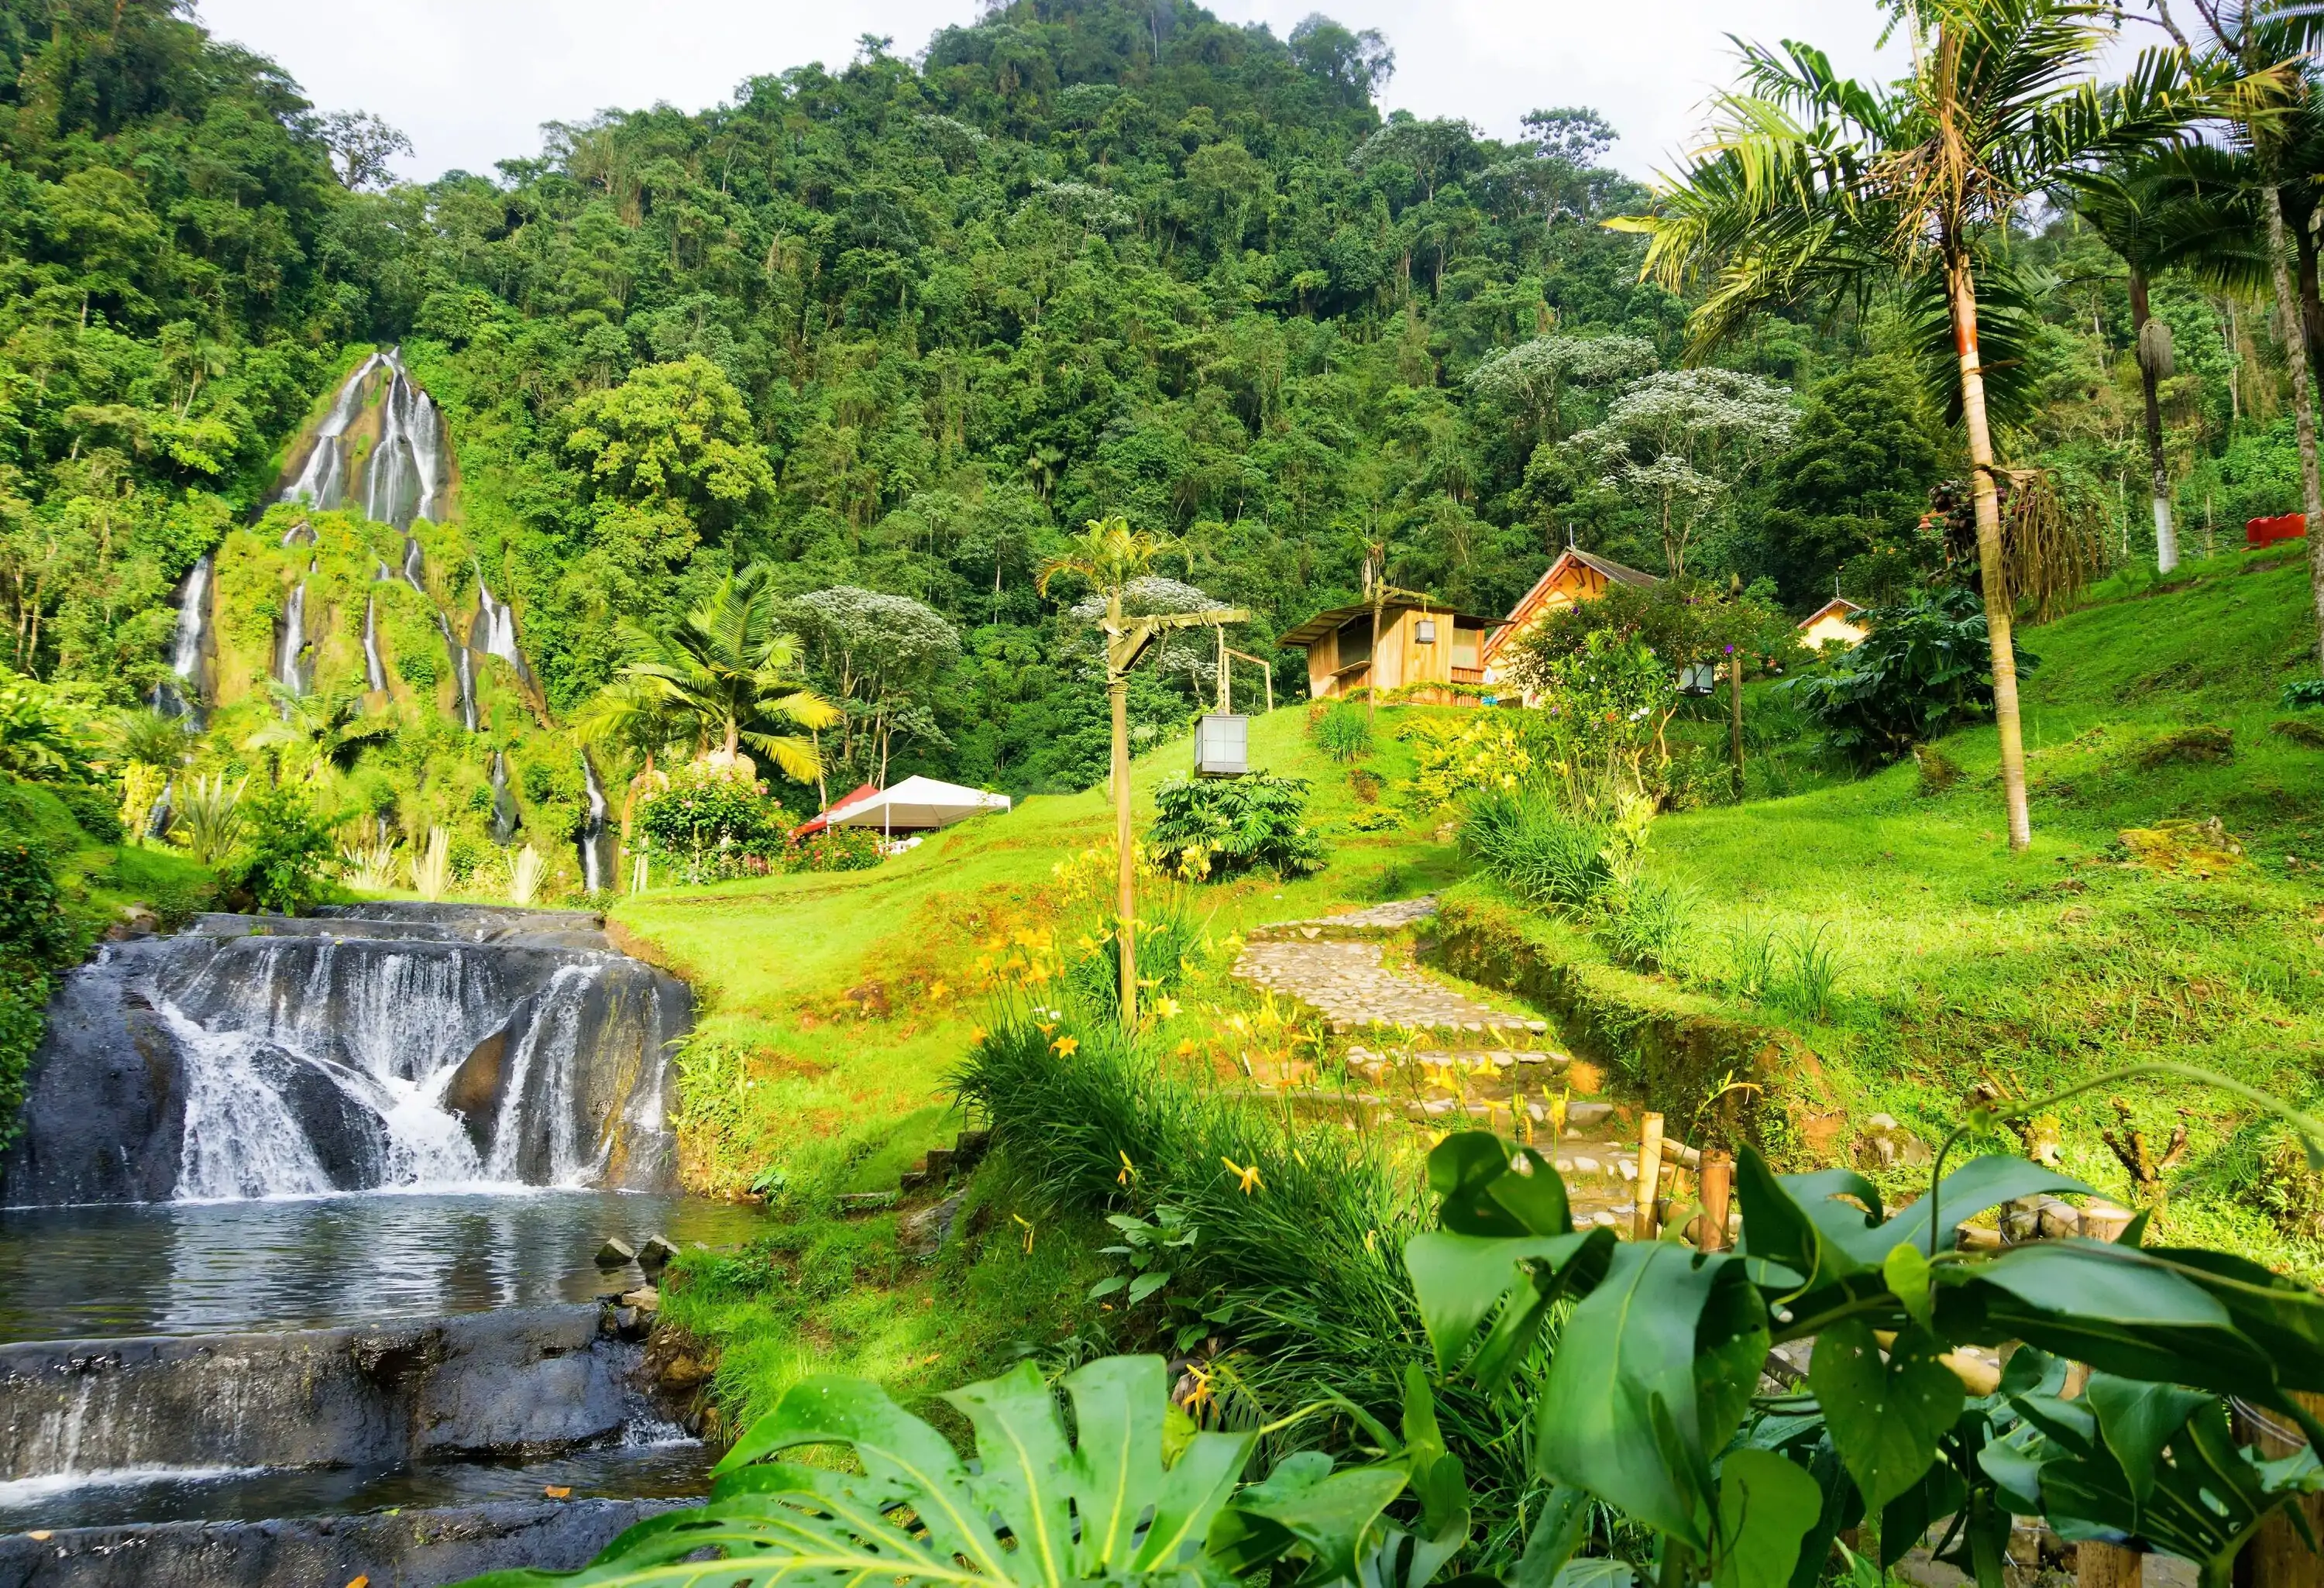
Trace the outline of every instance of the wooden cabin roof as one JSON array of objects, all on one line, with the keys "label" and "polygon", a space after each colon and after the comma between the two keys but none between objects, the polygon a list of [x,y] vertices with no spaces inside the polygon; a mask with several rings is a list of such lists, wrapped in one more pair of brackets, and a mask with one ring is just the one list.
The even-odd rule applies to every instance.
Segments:
[{"label": "wooden cabin roof", "polygon": [[[1277,643],[1283,648],[1308,648],[1338,631],[1347,621],[1370,615],[1372,610],[1369,603],[1331,609],[1314,615],[1280,635]],[[1382,604],[1383,618],[1405,612],[1423,612],[1430,616],[1444,616],[1462,625],[1488,629],[1499,625],[1504,620],[1456,612],[1449,604],[1394,597]]]}]

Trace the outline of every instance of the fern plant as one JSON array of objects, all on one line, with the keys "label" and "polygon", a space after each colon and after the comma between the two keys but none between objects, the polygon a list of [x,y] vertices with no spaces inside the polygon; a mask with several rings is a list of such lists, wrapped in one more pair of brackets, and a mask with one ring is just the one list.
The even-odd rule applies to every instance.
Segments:
[{"label": "fern plant", "polygon": [[240,801],[247,783],[246,778],[228,792],[223,771],[210,777],[191,779],[182,798],[176,802],[171,834],[197,864],[215,868],[227,858],[239,840],[243,821]]}]

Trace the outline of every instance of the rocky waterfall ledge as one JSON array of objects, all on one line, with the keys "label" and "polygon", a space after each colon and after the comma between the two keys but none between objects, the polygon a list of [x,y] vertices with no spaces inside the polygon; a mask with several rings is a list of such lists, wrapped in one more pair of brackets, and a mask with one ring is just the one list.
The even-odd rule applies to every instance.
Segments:
[{"label": "rocky waterfall ledge", "polygon": [[558,1185],[659,1191],[675,1186],[670,1046],[690,1025],[691,995],[682,983],[612,949],[595,915],[463,906],[382,903],[337,908],[299,919],[209,914],[178,935],[112,944],[63,981],[32,1069],[21,1136],[0,1163],[0,1206],[309,1195],[391,1187],[458,1190]]}]

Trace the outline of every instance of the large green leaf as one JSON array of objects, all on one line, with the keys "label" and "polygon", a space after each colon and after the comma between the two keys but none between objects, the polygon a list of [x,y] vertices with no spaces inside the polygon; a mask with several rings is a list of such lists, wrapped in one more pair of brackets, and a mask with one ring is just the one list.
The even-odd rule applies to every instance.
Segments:
[{"label": "large green leaf", "polygon": [[1798,1290],[1808,1292],[1863,1267],[1825,1233],[1807,1205],[1822,1205],[1842,1191],[1860,1191],[1877,1209],[1877,1191],[1849,1171],[1828,1171],[1813,1176],[1776,1177],[1756,1149],[1746,1143],[1739,1150],[1735,1170],[1735,1189],[1743,1214],[1743,1236],[1737,1251],[1755,1260],[1779,1264],[1800,1276]]},{"label": "large green leaf", "polygon": [[1571,1292],[1586,1291],[1604,1272],[1617,1242],[1611,1231],[1600,1228],[1579,1234],[1501,1238],[1439,1232],[1425,1232],[1406,1242],[1405,1260],[1440,1372],[1451,1372],[1489,1317],[1496,1326],[1471,1364],[1471,1373],[1490,1389],[1521,1359],[1554,1301]]},{"label": "large green leaf", "polygon": [[2088,1379],[2083,1398],[2093,1410],[2100,1437],[2122,1471],[2130,1498],[2143,1504],[2153,1491],[2155,1463],[2168,1441],[2210,1398],[2199,1392],[2167,1384],[2151,1383],[2096,1372]]},{"label": "large green leaf", "polygon": [[[1166,1464],[1167,1369],[1158,1356],[1102,1358],[1067,1376],[1078,1443],[1067,1440],[1056,1396],[1030,1364],[946,1397],[973,1426],[982,1471],[973,1475],[945,1438],[868,1381],[823,1377],[798,1383],[720,1462],[708,1504],[657,1517],[626,1531],[577,1574],[503,1573],[477,1581],[486,1588],[532,1588],[558,1583],[604,1588],[844,1587],[866,1582],[1039,1588],[1156,1571],[1204,1579],[1225,1574],[1204,1548],[1231,1499],[1255,1436],[1200,1431]],[[1285,1544],[1340,1563],[1351,1560],[1365,1532],[1406,1480],[1399,1469],[1328,1473],[1291,1505]],[[853,1469],[777,1459],[786,1451],[828,1446],[853,1457]]]},{"label": "large green leaf", "polygon": [[1701,1256],[1671,1242],[1630,1242],[1616,1248],[1606,1276],[1567,1318],[1537,1408],[1536,1447],[1543,1472],[1559,1482],[1582,1489],[1700,1549],[1708,1548],[1706,1500],[1696,1473],[1723,1443],[1732,1426],[1707,1431],[1698,1397],[1697,1358],[1730,1345],[1739,1321],[1760,1316],[1743,1266],[1730,1258]]},{"label": "large green leaf", "polygon": [[1406,1488],[1406,1473],[1390,1465],[1334,1471],[1332,1459],[1326,1453],[1306,1450],[1284,1459],[1264,1482],[1242,1489],[1214,1530],[1212,1551],[1232,1570],[1247,1572],[1295,1545],[1305,1548],[1314,1563],[1302,1583],[1354,1582],[1359,1573],[1357,1553],[1388,1506]]},{"label": "large green leaf", "polygon": [[1953,1425],[1965,1400],[1961,1383],[1938,1359],[1941,1347],[1917,1326],[1901,1333],[1886,1361],[1868,1325],[1853,1319],[1827,1328],[1817,1339],[1808,1380],[1822,1408],[1836,1449],[1862,1492],[1867,1509],[1879,1510],[1920,1482],[1936,1455],[1938,1441]]},{"label": "large green leaf", "polygon": [[1860,1261],[1877,1264],[1896,1244],[1908,1243],[1931,1255],[1951,1247],[1953,1227],[1996,1205],[2044,1193],[2096,1194],[2088,1185],[2022,1158],[2009,1155],[1991,1155],[1972,1159],[1940,1181],[1933,1201],[1935,1216],[1946,1224],[1934,1247],[1930,1244],[1931,1198],[1925,1196],[1886,1223],[1841,1235],[1842,1244]]},{"label": "large green leaf", "polygon": [[1792,1579],[1802,1540],[1815,1522],[1824,1501],[1821,1489],[1806,1471],[1770,1450],[1746,1448],[1730,1452],[1721,1464],[1718,1494],[1718,1535],[1712,1581],[1715,1588],[1784,1588]]}]

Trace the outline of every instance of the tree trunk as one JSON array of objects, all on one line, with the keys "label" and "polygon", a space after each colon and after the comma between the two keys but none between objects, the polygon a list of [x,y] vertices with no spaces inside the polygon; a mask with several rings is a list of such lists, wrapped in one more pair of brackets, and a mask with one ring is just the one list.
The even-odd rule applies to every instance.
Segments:
[{"label": "tree trunk", "polygon": [[1966,251],[1957,245],[1947,249],[1948,292],[1960,367],[1984,602],[1987,619],[1991,668],[2009,846],[2020,853],[2030,846],[2030,819],[2013,641],[2013,598],[2006,584],[1994,468],[1995,461],[1983,385],[1973,281]]},{"label": "tree trunk", "polygon": [[2141,272],[2134,269],[2129,275],[2135,350],[2142,378],[2145,429],[2151,475],[2152,508],[2155,532],[2158,571],[2168,573],[2178,566],[2179,555],[2170,502],[2169,484],[2158,394],[2158,373],[2146,355],[2145,328],[2151,318],[2147,282]]},{"label": "tree trunk", "polygon": [[[1116,821],[1117,863],[1117,926],[1120,1018],[1125,1029],[1135,1030],[1137,1020],[1137,982],[1135,951],[1135,864],[1127,725],[1127,670],[1113,666],[1109,657],[1109,688],[1111,723],[1111,765]],[[1123,624],[1119,591],[1110,596],[1107,639],[1110,650]]]},{"label": "tree trunk", "polygon": [[1742,650],[1738,646],[1729,657],[1729,672],[1731,712],[1730,733],[1730,754],[1738,797],[1742,798],[1745,779],[1744,712],[1741,688],[1744,663]]},{"label": "tree trunk", "polygon": [[[2288,360],[2292,374],[2295,423],[2310,559],[2312,600],[2319,620],[2318,650],[2319,667],[2324,667],[2324,483],[2319,483],[2312,383],[2309,358],[2295,355]],[[2268,222],[2273,277],[2280,319],[2288,342],[2304,341],[2302,312],[2295,299],[2284,255],[2287,240],[2280,195],[2273,183],[2263,186]]]}]

